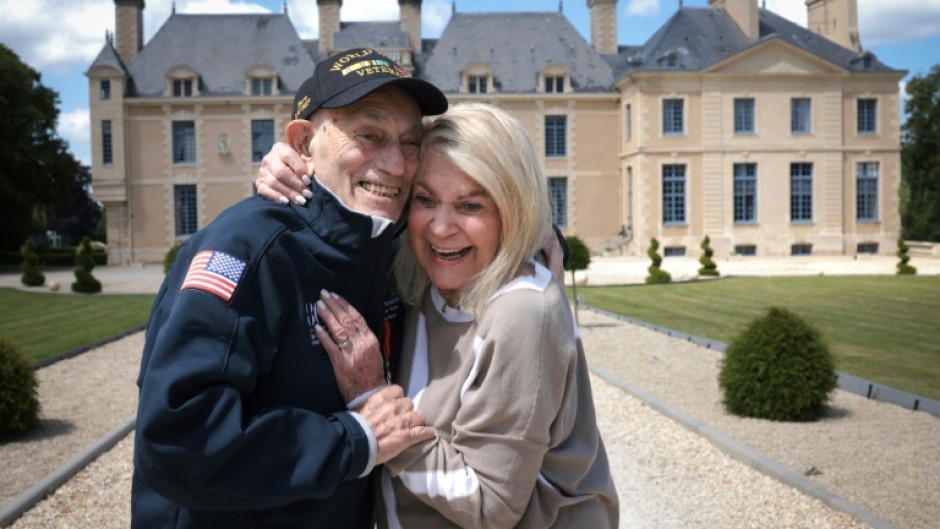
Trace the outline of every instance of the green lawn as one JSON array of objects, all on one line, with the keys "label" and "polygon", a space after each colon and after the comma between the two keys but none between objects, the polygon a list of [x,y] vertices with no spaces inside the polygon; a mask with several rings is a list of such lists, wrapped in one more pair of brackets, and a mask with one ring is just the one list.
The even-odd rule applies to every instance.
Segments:
[{"label": "green lawn", "polygon": [[33,362],[90,344],[131,329],[146,322],[153,302],[153,295],[79,295],[24,292],[11,289],[0,289],[0,335],[10,337]]},{"label": "green lawn", "polygon": [[786,307],[817,326],[829,341],[838,370],[940,401],[940,276],[830,276],[825,277],[751,278],[733,278],[662,285],[579,287],[577,293],[583,295],[586,304],[608,311],[691,334],[727,342],[749,321],[771,306]]}]

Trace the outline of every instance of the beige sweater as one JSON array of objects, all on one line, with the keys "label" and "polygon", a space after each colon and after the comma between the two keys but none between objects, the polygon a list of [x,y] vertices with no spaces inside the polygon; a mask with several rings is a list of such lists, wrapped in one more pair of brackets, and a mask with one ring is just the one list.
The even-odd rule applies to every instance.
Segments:
[{"label": "beige sweater", "polygon": [[536,275],[520,277],[494,295],[480,320],[448,307],[433,287],[418,310],[412,310],[407,321],[400,380],[438,436],[409,449],[386,465],[380,481],[379,527],[395,529],[455,527],[472,528],[617,528],[618,502],[596,420],[587,366],[565,294],[546,268],[536,264]]}]

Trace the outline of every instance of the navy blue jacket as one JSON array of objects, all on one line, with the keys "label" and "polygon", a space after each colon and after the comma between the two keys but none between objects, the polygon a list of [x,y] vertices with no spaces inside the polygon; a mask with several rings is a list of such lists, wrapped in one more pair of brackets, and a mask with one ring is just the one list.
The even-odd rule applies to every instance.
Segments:
[{"label": "navy blue jacket", "polygon": [[[306,207],[284,206],[253,197],[234,205],[183,245],[157,296],[149,322],[139,378],[140,398],[137,418],[131,525],[136,528],[206,528],[288,527],[373,528],[371,478],[358,479],[368,465],[369,449],[366,435],[354,417],[347,412],[326,353],[314,334],[315,306],[322,288],[341,294],[361,312],[376,335],[397,346],[398,338],[386,336],[389,328],[401,329],[403,308],[394,296],[386,296],[387,278],[394,239],[392,226],[373,239],[371,218],[345,209],[331,194],[319,189]],[[209,252],[219,260],[209,267],[228,277],[228,290],[219,294],[197,288],[181,288],[185,281],[197,286],[203,265],[190,265]]]}]

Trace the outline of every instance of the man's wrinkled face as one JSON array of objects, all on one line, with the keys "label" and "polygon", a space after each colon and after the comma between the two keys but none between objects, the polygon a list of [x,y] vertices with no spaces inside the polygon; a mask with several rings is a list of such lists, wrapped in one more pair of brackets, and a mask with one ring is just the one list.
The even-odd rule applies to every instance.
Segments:
[{"label": "man's wrinkled face", "polygon": [[310,118],[315,132],[309,147],[317,179],[339,197],[346,206],[359,212],[388,219],[397,222],[408,200],[418,163],[418,154],[423,132],[420,109],[412,96],[400,88],[393,86],[386,86],[348,106],[337,109],[321,109]]}]

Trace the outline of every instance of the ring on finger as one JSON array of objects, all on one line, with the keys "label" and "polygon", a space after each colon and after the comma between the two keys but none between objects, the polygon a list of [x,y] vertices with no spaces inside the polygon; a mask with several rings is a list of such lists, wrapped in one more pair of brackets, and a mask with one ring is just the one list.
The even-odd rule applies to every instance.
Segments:
[{"label": "ring on finger", "polygon": [[345,349],[350,343],[350,339],[348,336],[347,338],[337,344],[337,346],[341,349]]}]

